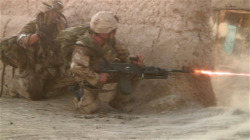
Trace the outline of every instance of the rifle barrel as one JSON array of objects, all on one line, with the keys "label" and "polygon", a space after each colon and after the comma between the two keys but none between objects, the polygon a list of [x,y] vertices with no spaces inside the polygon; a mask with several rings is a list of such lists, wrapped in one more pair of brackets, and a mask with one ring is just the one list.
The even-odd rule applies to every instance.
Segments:
[{"label": "rifle barrel", "polygon": [[193,73],[192,69],[191,71],[189,71],[184,69],[180,70],[172,69],[166,70],[169,72],[174,72],[187,73]]}]

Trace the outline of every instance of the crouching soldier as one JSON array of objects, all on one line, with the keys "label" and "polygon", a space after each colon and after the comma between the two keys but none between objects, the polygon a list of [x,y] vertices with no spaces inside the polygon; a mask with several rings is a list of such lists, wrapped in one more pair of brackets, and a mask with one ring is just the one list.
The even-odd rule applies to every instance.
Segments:
[{"label": "crouching soldier", "polygon": [[66,18],[64,16],[61,12],[63,7],[61,1],[55,0],[50,4],[46,4],[47,10],[38,14],[36,19],[26,24],[17,37],[17,42],[18,46],[24,48],[26,54],[22,54],[27,56],[27,60],[26,64],[18,69],[18,73],[15,74],[13,80],[13,86],[11,91],[20,95],[28,99],[35,100],[41,99],[45,97],[49,90],[48,88],[50,83],[59,76],[60,73],[58,68],[61,64],[60,60],[61,60],[60,56],[58,53],[58,48],[60,51],[60,48],[54,40],[58,34],[62,29],[66,28],[67,24]]},{"label": "crouching soldier", "polygon": [[[70,68],[76,81],[77,81],[80,87],[78,91],[80,94],[80,96],[76,97],[74,101],[77,108],[83,113],[93,113],[98,110],[101,106],[102,102],[111,103],[117,93],[117,81],[108,82],[111,77],[108,73],[99,73],[94,70],[94,68],[99,62],[103,61],[112,62],[117,60],[121,63],[129,62],[129,51],[123,45],[120,41],[115,38],[116,32],[118,25],[118,19],[113,13],[106,11],[99,12],[91,18],[89,30],[82,35],[77,38],[76,44],[77,44],[73,52],[72,57]],[[137,55],[139,61],[134,61],[134,63],[142,67],[143,63],[143,60],[141,56]]]}]

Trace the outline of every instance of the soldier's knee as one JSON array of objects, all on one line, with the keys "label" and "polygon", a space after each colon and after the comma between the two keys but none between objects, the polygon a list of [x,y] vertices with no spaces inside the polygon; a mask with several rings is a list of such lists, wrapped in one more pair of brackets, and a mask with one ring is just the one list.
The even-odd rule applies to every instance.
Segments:
[{"label": "soldier's knee", "polygon": [[94,113],[98,110],[99,106],[99,103],[95,101],[96,102],[93,102],[85,106],[79,105],[79,108],[80,112],[84,113],[85,114],[90,114]]},{"label": "soldier's knee", "polygon": [[113,83],[109,84],[105,84],[102,89],[107,91],[103,92],[99,92],[98,97],[100,101],[108,103],[113,100],[117,92],[116,88],[117,84],[118,83]]},{"label": "soldier's knee", "polygon": [[98,98],[97,97],[96,93],[92,93],[88,91],[84,92],[84,93],[80,100],[77,100],[77,98],[74,99],[75,104],[80,111],[85,114],[89,114],[94,113],[98,110],[99,106],[99,102],[100,102]]}]

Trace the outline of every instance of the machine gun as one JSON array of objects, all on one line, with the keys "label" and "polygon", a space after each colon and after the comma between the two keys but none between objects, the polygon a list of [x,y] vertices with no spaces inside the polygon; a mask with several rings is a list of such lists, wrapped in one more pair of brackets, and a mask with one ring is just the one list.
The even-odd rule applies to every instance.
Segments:
[{"label": "machine gun", "polygon": [[137,66],[136,64],[128,63],[111,63],[101,62],[95,66],[90,68],[91,69],[95,72],[100,73],[108,73],[110,76],[108,80],[107,79],[107,83],[118,83],[118,87],[119,91],[123,94],[129,94],[133,91],[132,90],[131,80],[139,78],[144,79],[167,79],[170,73],[174,72],[185,73],[193,73],[193,71],[189,71],[184,68],[184,67],[180,70],[172,69],[168,69],[168,70],[157,67],[149,66]]},{"label": "machine gun", "polygon": [[186,70],[185,67],[181,67],[183,68],[179,70],[173,69],[163,69],[158,67],[148,66],[143,66],[141,67],[134,64],[126,63],[110,63],[100,62],[97,69],[93,71],[100,73],[107,73],[111,75],[111,77],[115,75],[127,75],[136,76],[143,79],[166,79],[170,73],[174,72],[185,73],[193,73],[193,71],[191,70]]},{"label": "machine gun", "polygon": [[[95,72],[100,73],[107,73],[111,75],[111,77],[119,75],[125,75],[136,76],[140,78],[147,79],[166,79],[170,73],[174,72],[187,73],[191,73],[195,72],[191,70],[186,70],[183,66],[181,70],[172,69],[168,69],[168,70],[157,67],[149,66],[150,67],[144,66],[141,67],[131,63],[109,63],[103,55],[103,54],[96,49],[82,45],[83,44],[70,44],[73,45],[84,47],[92,51],[102,58],[105,61],[100,63],[89,68]],[[130,57],[130,60],[133,61],[138,61],[138,57]]]}]

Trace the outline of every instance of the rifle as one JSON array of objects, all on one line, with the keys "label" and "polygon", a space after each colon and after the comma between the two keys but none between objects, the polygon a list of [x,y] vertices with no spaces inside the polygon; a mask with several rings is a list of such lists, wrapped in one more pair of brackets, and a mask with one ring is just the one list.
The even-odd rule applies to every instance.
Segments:
[{"label": "rifle", "polygon": [[169,74],[173,72],[184,73],[193,73],[193,71],[192,70],[188,70],[184,67],[181,67],[183,68],[179,70],[173,69],[165,69],[157,67],[151,66],[141,66],[141,67],[134,64],[128,63],[110,63],[100,62],[97,68],[93,69],[95,72],[102,73],[107,73],[111,75],[112,78],[115,75],[129,75],[138,77],[144,79],[167,79]]},{"label": "rifle", "polygon": [[[125,75],[136,76],[143,79],[166,79],[170,73],[174,72],[185,73],[191,73],[195,72],[192,70],[188,70],[183,66],[181,70],[172,69],[168,69],[168,70],[157,67],[152,66],[146,67],[148,66],[143,66],[141,67],[131,63],[109,63],[103,55],[102,53],[95,49],[81,44],[70,44],[73,45],[84,47],[94,52],[104,60],[104,62],[100,62],[100,63],[91,67],[90,69],[98,73],[107,73],[111,75],[111,78],[109,78],[113,80],[108,80],[109,82],[112,81],[118,77],[116,76],[121,77],[118,75]],[[130,57],[130,60],[133,61],[138,61],[138,58],[136,57]],[[114,77],[114,74],[116,78],[112,78]]]}]

